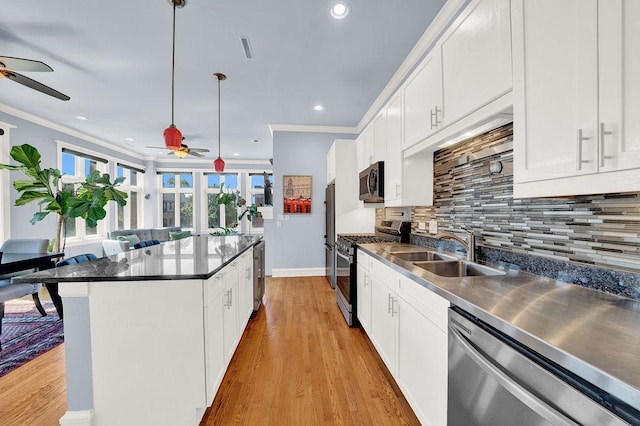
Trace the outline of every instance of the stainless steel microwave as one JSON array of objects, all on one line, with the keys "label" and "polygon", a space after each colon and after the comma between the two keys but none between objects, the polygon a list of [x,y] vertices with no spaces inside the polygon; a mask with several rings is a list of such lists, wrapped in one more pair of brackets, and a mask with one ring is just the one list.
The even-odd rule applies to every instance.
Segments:
[{"label": "stainless steel microwave", "polygon": [[367,203],[379,203],[384,202],[384,162],[380,161],[374,163],[359,173],[359,199]]}]

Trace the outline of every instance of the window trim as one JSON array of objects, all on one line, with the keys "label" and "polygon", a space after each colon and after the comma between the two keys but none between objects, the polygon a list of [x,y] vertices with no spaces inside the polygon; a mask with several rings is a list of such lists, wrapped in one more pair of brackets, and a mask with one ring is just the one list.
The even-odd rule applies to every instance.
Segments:
[{"label": "window trim", "polygon": [[[216,194],[221,191],[214,191],[220,188],[208,188],[207,176],[212,175],[219,175],[222,177],[226,175],[233,175],[237,177],[238,185],[237,189],[233,189],[225,188],[224,192],[226,193],[238,191],[242,194],[241,189],[241,185],[242,173],[240,172],[229,171],[221,173],[207,171],[201,173],[201,179],[200,179],[203,197],[201,203],[200,214],[204,222],[200,227],[210,234],[215,228],[210,228],[208,221],[208,194]],[[225,218],[224,223],[219,226],[221,227],[227,228],[226,219],[226,205],[220,205],[220,219]],[[240,212],[239,206],[236,210],[236,218]],[[223,182],[221,178],[221,186]]]},{"label": "window trim", "polygon": [[[166,193],[174,193],[174,202],[177,207],[174,212],[174,226],[180,227],[184,230],[190,230],[194,232],[196,228],[196,191],[197,171],[178,171],[174,170],[169,170],[157,171],[157,175],[158,201],[158,208],[157,215],[160,226],[164,226],[163,219],[163,195]],[[191,194],[193,198],[192,227],[186,227],[181,224],[180,217],[180,200],[178,196],[182,194]],[[164,188],[162,175],[171,174],[178,176],[190,174],[192,177],[192,188],[182,188],[180,185],[180,180],[178,179],[174,188]]]},{"label": "window trim", "polygon": [[[0,221],[2,225],[0,228],[0,241],[5,241],[11,237],[11,185],[10,170],[0,170],[0,187],[2,191],[2,196],[0,212]],[[4,164],[9,164],[11,159],[9,155],[10,149],[10,130],[17,127],[5,122],[0,122],[0,128],[4,129],[4,134],[0,136],[0,161]],[[4,197],[8,197],[5,201]]]}]

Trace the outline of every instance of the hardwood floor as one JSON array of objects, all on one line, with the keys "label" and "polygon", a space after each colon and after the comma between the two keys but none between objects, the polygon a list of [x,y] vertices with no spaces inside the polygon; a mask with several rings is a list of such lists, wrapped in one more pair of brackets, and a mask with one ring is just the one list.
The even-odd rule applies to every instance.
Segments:
[{"label": "hardwood floor", "polygon": [[0,378],[0,424],[15,426],[53,426],[59,424],[59,420],[66,411],[66,385],[64,359],[64,345],[62,344],[14,370]]},{"label": "hardwood floor", "polygon": [[379,425],[420,424],[407,404],[365,335],[359,328],[348,328],[336,304],[335,295],[323,277],[299,278],[269,278],[264,306],[254,320],[250,321],[212,406],[205,415],[201,425],[255,424],[356,425]]},{"label": "hardwood floor", "polygon": [[[268,278],[264,305],[256,317],[250,321],[212,406],[203,417],[202,425],[228,425],[232,424],[261,425],[301,424],[308,425],[415,425],[419,423],[366,336],[359,328],[351,329],[347,327],[335,302],[335,294],[323,277]],[[66,387],[64,373],[64,349],[62,345],[0,378],[0,425],[56,425],[66,410]]]}]

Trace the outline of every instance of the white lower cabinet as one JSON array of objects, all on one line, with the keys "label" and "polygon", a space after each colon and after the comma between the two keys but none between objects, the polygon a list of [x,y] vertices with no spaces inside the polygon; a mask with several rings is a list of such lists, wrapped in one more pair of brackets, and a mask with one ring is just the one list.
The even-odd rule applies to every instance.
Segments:
[{"label": "white lower cabinet", "polygon": [[447,311],[450,303],[445,299],[373,258],[370,260],[371,322],[371,331],[365,329],[381,357],[394,377],[422,425],[445,426],[447,421],[447,358],[448,354],[447,325]]},{"label": "white lower cabinet", "polygon": [[224,273],[221,272],[208,279],[205,283],[204,329],[205,335],[205,367],[206,389],[206,397],[207,405],[211,405],[224,375],[225,369],[224,348],[221,343],[224,339],[224,333],[223,322],[224,318],[223,309],[223,299],[225,290],[224,285]]},{"label": "white lower cabinet", "polygon": [[[447,410],[448,340],[446,328],[448,301],[402,275],[398,275],[398,338],[397,371],[395,378],[410,405],[423,425],[447,425]],[[416,293],[425,293],[418,296],[429,296],[430,307],[426,306],[418,300],[403,292],[402,285],[415,287]]]},{"label": "white lower cabinet", "polygon": [[363,329],[369,334],[371,330],[371,295],[370,272],[370,256],[358,249],[357,256],[357,292],[356,315]]},{"label": "white lower cabinet", "polygon": [[239,257],[238,261],[237,273],[238,275],[238,334],[241,336],[253,311],[253,254],[252,250],[248,250]]}]

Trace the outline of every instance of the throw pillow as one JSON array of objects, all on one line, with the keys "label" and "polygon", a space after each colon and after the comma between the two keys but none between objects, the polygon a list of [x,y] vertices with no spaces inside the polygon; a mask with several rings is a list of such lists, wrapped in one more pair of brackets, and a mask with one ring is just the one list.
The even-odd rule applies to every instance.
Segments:
[{"label": "throw pillow", "polygon": [[118,235],[117,240],[122,241],[128,241],[130,245],[131,246],[132,246],[140,242],[140,240],[138,236],[134,234],[130,234],[132,235],[125,235],[119,236]]},{"label": "throw pillow", "polygon": [[169,239],[172,240],[177,240],[188,237],[192,236],[191,231],[178,231],[174,232],[169,232]]}]

